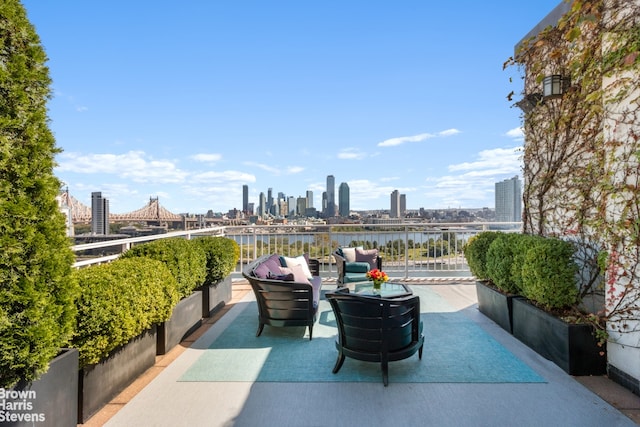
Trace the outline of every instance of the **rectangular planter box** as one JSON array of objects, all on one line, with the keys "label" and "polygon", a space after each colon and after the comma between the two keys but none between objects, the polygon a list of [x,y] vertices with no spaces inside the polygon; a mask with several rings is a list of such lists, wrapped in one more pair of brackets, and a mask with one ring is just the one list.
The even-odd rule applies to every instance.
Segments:
[{"label": "rectangular planter box", "polygon": [[[39,378],[31,383],[21,382],[12,388],[4,391],[3,407],[6,412],[10,412],[15,419],[4,420],[0,424],[17,427],[38,426],[68,427],[77,425],[78,383],[78,363],[79,355],[77,349],[63,349],[61,353],[50,362],[48,371]],[[10,410],[7,405],[23,405],[24,409]]]},{"label": "rectangular planter box", "polygon": [[203,300],[202,315],[203,318],[207,318],[231,300],[232,296],[232,283],[231,276],[228,276],[214,285],[206,285],[201,288]]},{"label": "rectangular planter box", "polygon": [[97,364],[84,367],[79,373],[79,390],[77,395],[78,405],[77,422],[82,424],[97,412],[113,398],[142,374],[155,364],[156,348],[156,326],[133,339],[117,350],[110,356]]},{"label": "rectangular planter box", "polygon": [[571,375],[602,375],[606,373],[606,348],[598,346],[594,333],[593,326],[588,324],[569,324],[534,306],[524,299],[513,299],[513,335],[542,356],[554,362],[566,372]]},{"label": "rectangular planter box", "polygon": [[165,354],[182,341],[186,337],[192,333],[202,324],[203,302],[202,291],[195,291],[189,296],[180,300],[174,309],[169,320],[158,325],[157,342],[157,355],[161,355]]},{"label": "rectangular planter box", "polygon": [[506,295],[489,286],[486,282],[480,281],[476,281],[476,290],[478,302],[478,307],[480,312],[489,318],[509,333],[512,333],[512,300],[519,297],[512,295]]}]

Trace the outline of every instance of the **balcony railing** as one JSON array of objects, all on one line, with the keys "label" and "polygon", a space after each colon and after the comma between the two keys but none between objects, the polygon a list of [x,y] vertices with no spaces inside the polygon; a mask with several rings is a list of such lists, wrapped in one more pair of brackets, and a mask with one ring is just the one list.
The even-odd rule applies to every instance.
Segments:
[{"label": "balcony railing", "polygon": [[331,254],[338,246],[360,246],[378,249],[383,259],[383,268],[391,277],[400,279],[470,277],[470,271],[463,254],[463,246],[473,235],[486,230],[499,230],[507,232],[521,232],[521,223],[475,223],[416,223],[368,225],[312,225],[229,226],[206,228],[140,237],[111,240],[93,243],[74,245],[73,249],[77,254],[76,268],[112,261],[132,246],[157,239],[179,237],[189,239],[201,236],[222,236],[235,240],[240,247],[240,258],[232,277],[239,278],[243,266],[263,255],[276,253],[286,256],[295,256],[306,253],[320,261],[321,276],[328,279],[336,276],[335,262]]}]

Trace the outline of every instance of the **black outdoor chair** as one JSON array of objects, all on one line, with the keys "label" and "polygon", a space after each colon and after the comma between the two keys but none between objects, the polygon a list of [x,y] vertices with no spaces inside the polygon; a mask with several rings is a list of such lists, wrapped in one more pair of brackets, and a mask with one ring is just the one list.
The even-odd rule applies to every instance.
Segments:
[{"label": "black outdoor chair", "polygon": [[[371,268],[367,263],[359,262],[349,262],[344,255],[341,248],[339,248],[332,253],[335,260],[337,273],[337,285],[344,285],[355,282],[368,281],[366,274]],[[376,258],[376,263],[375,268],[382,270],[382,258],[378,255]]]},{"label": "black outdoor chair", "polygon": [[421,360],[424,341],[420,316],[420,302],[418,296],[411,296],[389,299],[351,294],[343,291],[338,291],[326,293],[326,298],[330,303],[336,318],[338,329],[338,338],[336,342],[338,357],[333,370],[334,375],[339,371],[346,357],[364,361],[381,363],[384,385],[388,386],[388,362],[406,359],[417,352]]},{"label": "black outdoor chair", "polygon": [[[260,336],[265,324],[278,327],[295,326],[308,326],[310,341],[313,336],[313,326],[315,322],[318,309],[321,282],[316,290],[310,283],[302,283],[273,279],[258,278],[253,270],[269,256],[265,256],[246,267],[243,271],[243,275],[249,282],[255,295],[258,306],[258,317],[259,323],[256,336]],[[309,259],[309,268],[313,276],[319,276],[319,262],[315,259]]]}]

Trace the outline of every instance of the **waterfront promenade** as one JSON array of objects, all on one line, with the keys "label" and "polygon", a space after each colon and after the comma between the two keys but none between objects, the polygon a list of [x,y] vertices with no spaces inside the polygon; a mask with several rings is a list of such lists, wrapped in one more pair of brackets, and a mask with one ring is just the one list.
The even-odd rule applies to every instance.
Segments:
[{"label": "waterfront promenade", "polygon": [[[632,426],[640,424],[640,398],[604,377],[571,377],[551,362],[539,356],[478,312],[473,282],[468,280],[412,281],[411,287],[424,286],[435,292],[543,378],[545,383],[401,383],[392,381],[386,389],[381,383],[339,382],[314,383],[310,382],[180,382],[179,377],[193,365],[209,345],[235,320],[246,304],[254,300],[248,284],[241,281],[234,282],[234,296],[232,302],[178,347],[159,360],[157,364],[84,425],[89,426],[257,426],[372,426],[405,425],[462,426]],[[426,342],[422,363],[429,364],[429,343]],[[324,288],[331,289],[334,285],[328,282]]]}]

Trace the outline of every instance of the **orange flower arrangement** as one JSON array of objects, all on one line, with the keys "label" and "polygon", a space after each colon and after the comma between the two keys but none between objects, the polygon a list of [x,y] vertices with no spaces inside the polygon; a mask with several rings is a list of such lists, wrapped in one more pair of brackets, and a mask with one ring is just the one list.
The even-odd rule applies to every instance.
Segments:
[{"label": "orange flower arrangement", "polygon": [[371,281],[373,281],[375,287],[379,287],[382,283],[387,282],[389,279],[388,275],[383,271],[378,269],[372,269],[366,273],[367,278]]}]

